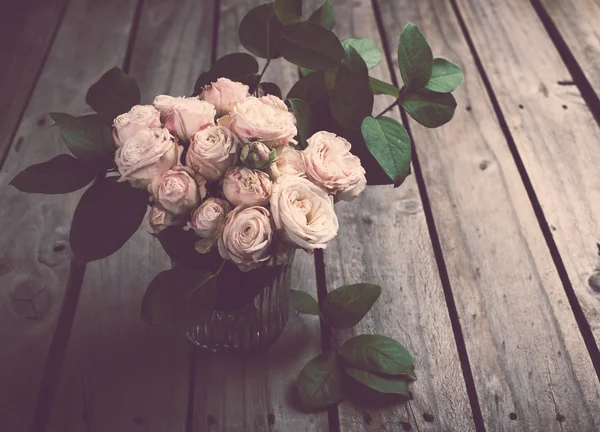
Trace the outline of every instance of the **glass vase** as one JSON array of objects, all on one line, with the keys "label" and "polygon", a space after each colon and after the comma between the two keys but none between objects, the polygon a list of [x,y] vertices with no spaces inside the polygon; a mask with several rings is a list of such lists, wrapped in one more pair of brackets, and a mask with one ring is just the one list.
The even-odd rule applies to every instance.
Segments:
[{"label": "glass vase", "polygon": [[[247,351],[265,348],[276,340],[281,333],[288,319],[289,311],[289,298],[292,268],[294,253],[292,253],[287,263],[280,265],[273,279],[257,289],[258,293],[248,304],[234,310],[215,310],[195,327],[186,333],[186,337],[192,342],[200,347],[212,351]],[[252,279],[252,272],[248,272],[247,277]],[[274,261],[269,264],[274,266],[278,264]]]}]

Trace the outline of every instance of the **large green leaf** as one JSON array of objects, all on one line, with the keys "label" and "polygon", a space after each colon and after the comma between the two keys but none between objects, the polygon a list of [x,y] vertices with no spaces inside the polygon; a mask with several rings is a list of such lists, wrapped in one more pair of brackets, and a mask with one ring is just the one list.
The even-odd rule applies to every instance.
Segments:
[{"label": "large green leaf", "polygon": [[353,368],[346,368],[345,371],[352,379],[378,392],[386,394],[396,394],[409,397],[408,384],[406,380],[397,376],[383,376],[379,375],[359,369]]},{"label": "large green leaf", "polygon": [[177,266],[172,269],[159,273],[151,282],[142,300],[141,311],[142,320],[148,324],[181,331],[189,331],[204,318],[213,311],[218,292],[218,288],[212,273],[206,270],[191,269],[183,266]]},{"label": "large green leaf", "polygon": [[315,10],[311,15],[308,20],[309,21],[322,26],[330,30],[332,30],[335,24],[335,20],[333,8],[331,0],[325,0],[322,6]]},{"label": "large green leaf", "polygon": [[393,85],[372,77],[369,77],[369,82],[371,90],[374,95],[383,95],[381,94],[392,96],[395,98],[399,98],[399,89]]},{"label": "large green leaf", "polygon": [[290,62],[303,67],[315,70],[318,69],[337,69],[344,55],[344,49],[337,37],[334,33],[319,25],[311,22],[302,22],[284,27],[280,47],[281,53],[284,58]]},{"label": "large green leaf", "polygon": [[282,24],[287,25],[293,24],[299,22],[301,18],[302,12],[302,0],[274,0],[274,9],[277,17]]},{"label": "large green leaf", "polygon": [[126,74],[120,69],[115,67],[107,72],[95,83],[90,87],[86,95],[86,102],[91,107],[107,121],[110,122],[119,115],[128,111],[135,105],[139,104],[141,96],[139,87],[135,80]]},{"label": "large green leaf", "polygon": [[88,165],[69,155],[61,154],[46,162],[29,166],[18,174],[18,175],[9,183],[21,191],[30,193],[59,194],[73,192],[89,184],[94,178],[97,172]]},{"label": "large green leaf", "polygon": [[345,127],[360,126],[363,119],[371,114],[373,107],[374,97],[370,87],[369,81],[368,70],[364,61],[353,47],[348,47],[342,63],[338,70],[336,77],[335,84],[331,93],[330,102],[330,108],[331,114],[338,124]]},{"label": "large green leaf", "polygon": [[135,233],[146,214],[148,195],[145,190],[134,188],[125,182],[117,182],[117,177],[109,177],[101,180],[92,185],[83,195],[75,211],[70,233],[71,247],[77,259],[86,262],[97,260],[108,256],[115,252]]},{"label": "large green leaf", "polygon": [[452,92],[458,88],[462,84],[464,77],[462,70],[455,64],[443,58],[434,58],[431,77],[425,87],[425,88],[435,92],[446,93]]},{"label": "large green leaf", "polygon": [[433,57],[431,49],[425,37],[419,28],[412,23],[408,23],[403,30],[400,37],[398,48],[398,58],[399,66],[402,78],[406,87],[413,89],[424,87],[428,82],[431,76],[432,71]]},{"label": "large green leaf", "polygon": [[319,306],[315,298],[306,292],[302,291],[291,290],[290,295],[290,302],[292,309],[302,314],[319,315]]},{"label": "large green leaf", "polygon": [[345,329],[355,326],[367,313],[381,294],[381,288],[377,285],[363,283],[350,285],[343,286],[332,291],[326,296],[322,306],[322,311],[329,323],[336,329]]},{"label": "large green leaf", "polygon": [[209,252],[201,254],[196,251],[195,246],[196,242],[201,239],[191,230],[184,230],[180,224],[176,226],[170,226],[159,232],[157,236],[163,248],[170,258],[178,264],[192,268],[215,271],[219,268],[223,261],[218,252],[216,247]]},{"label": "large green leaf", "polygon": [[353,47],[363,59],[368,69],[371,69],[380,63],[382,56],[380,51],[376,44],[372,41],[368,39],[364,38],[349,38],[342,41],[342,45],[346,51],[350,45]]},{"label": "large green leaf", "polygon": [[301,99],[309,105],[321,99],[326,92],[326,84],[325,71],[322,70],[311,73],[299,79],[290,90],[287,95],[287,99]]},{"label": "large green leaf", "polygon": [[296,119],[296,124],[298,132],[299,143],[303,149],[307,147],[307,140],[314,133],[313,116],[310,108],[307,103],[300,99],[291,98],[293,99],[287,99]]},{"label": "large green leaf", "polygon": [[278,49],[283,29],[283,25],[279,21],[275,13],[273,3],[268,3],[256,7],[250,10],[242,20],[239,27],[239,37],[240,41],[245,48],[253,54],[262,58],[275,58],[279,57]]},{"label": "large green leaf", "polygon": [[389,117],[383,117],[376,119],[372,117],[366,117],[363,122],[361,128],[362,133],[366,146],[384,170],[393,181],[395,186],[399,186],[410,173],[411,153],[411,142],[410,137],[401,123],[394,119]]},{"label": "large green leaf", "polygon": [[357,336],[345,342],[339,351],[342,356],[347,362],[356,367],[371,372],[390,375],[405,375],[414,377],[414,366],[412,357],[406,348],[394,339],[382,335],[366,334]]},{"label": "large green leaf", "polygon": [[232,53],[219,58],[213,65],[209,71],[201,74],[196,81],[194,88],[194,93],[199,95],[202,91],[204,86],[208,85],[221,77],[228,78],[235,81],[240,81],[243,77],[252,76],[258,72],[259,66],[255,58],[249,54],[245,53]]},{"label": "large green leaf", "polygon": [[90,165],[99,169],[107,169],[114,166],[114,153],[116,149],[111,130],[104,122],[101,116],[96,114],[77,117],[63,113],[51,113],[50,115],[58,128],[64,141],[71,152],[74,156]]},{"label": "large green leaf", "polygon": [[452,119],[457,105],[453,95],[449,93],[439,93],[424,89],[409,92],[401,101],[401,105],[411,117],[424,126],[431,128],[435,128],[444,125]]},{"label": "large green leaf", "polygon": [[301,371],[297,379],[297,386],[299,391],[300,399],[304,408],[308,410],[312,410],[330,405],[340,401],[346,396],[346,390],[343,384],[343,371],[339,364],[335,352],[325,352],[314,358],[307,363]]}]

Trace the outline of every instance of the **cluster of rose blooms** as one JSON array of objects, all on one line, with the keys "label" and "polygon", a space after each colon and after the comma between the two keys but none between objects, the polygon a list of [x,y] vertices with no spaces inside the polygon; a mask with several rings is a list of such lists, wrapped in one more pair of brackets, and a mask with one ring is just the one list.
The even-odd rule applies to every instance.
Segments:
[{"label": "cluster of rose blooms", "polygon": [[206,253],[216,246],[222,258],[231,260],[242,270],[246,271],[274,261],[282,263],[295,247],[310,251],[324,247],[337,233],[339,224],[334,209],[335,200],[353,200],[366,186],[365,172],[358,158],[350,153],[350,142],[324,130],[309,137],[307,148],[300,151],[294,138],[297,134],[296,119],[281,99],[272,95],[256,97],[250,95],[248,86],[221,77],[215,82],[206,86],[198,97],[157,96],[152,105],[138,105],[114,119],[113,134],[117,147],[115,162],[121,176],[119,181],[127,181],[136,187],[147,188],[152,206],[149,216],[150,227],[157,233],[169,226],[181,225],[183,229],[194,231],[198,237],[195,247],[198,253]]}]

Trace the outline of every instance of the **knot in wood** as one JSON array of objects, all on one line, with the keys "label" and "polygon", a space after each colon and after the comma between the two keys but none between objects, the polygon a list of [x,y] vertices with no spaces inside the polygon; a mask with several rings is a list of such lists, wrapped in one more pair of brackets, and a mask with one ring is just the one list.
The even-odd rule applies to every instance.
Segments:
[{"label": "knot in wood", "polygon": [[596,273],[592,275],[591,275],[588,281],[589,286],[596,292],[600,293],[600,273]]}]

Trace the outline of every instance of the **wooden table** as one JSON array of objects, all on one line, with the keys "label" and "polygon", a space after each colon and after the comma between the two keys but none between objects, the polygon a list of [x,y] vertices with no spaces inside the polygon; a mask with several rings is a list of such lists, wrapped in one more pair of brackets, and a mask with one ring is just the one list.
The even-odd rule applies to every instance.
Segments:
[{"label": "wooden table", "polygon": [[[188,95],[197,75],[221,55],[241,50],[236,29],[246,11],[261,0],[21,0],[13,11],[2,10],[0,151],[2,155],[0,223],[0,430],[4,432],[237,431],[542,431],[600,431],[600,131],[596,121],[600,116],[600,70],[599,3],[591,0],[334,0],[339,37],[367,37],[377,42],[387,56],[371,75],[386,80],[398,80],[395,47],[403,24],[412,20],[424,30],[436,54],[459,63],[467,77],[457,95],[459,106],[453,123],[431,131],[403,118],[415,141],[414,173],[401,188],[371,187],[353,203],[338,205],[341,233],[325,252],[297,257],[293,287],[315,294],[363,280],[382,285],[384,294],[355,332],[379,332],[400,340],[414,353],[419,379],[412,387],[414,398],[405,405],[379,407],[344,402],[328,411],[304,415],[295,404],[294,379],[304,363],[323,349],[319,324],[314,317],[293,316],[280,340],[267,351],[240,358],[209,355],[184,340],[145,326],[140,319],[140,302],[147,283],[170,262],[144,226],[116,255],[83,268],[74,265],[67,241],[70,221],[80,193],[62,196],[26,195],[6,185],[24,167],[67,151],[46,114],[55,110],[79,115],[91,111],[84,103],[85,90],[109,68],[120,65],[138,80],[146,104],[157,94]],[[298,74],[295,67],[275,60],[266,76],[288,90]],[[390,101],[377,97],[376,112]],[[310,0],[305,8],[314,8],[320,0]],[[353,332],[340,332],[342,341]]]}]

